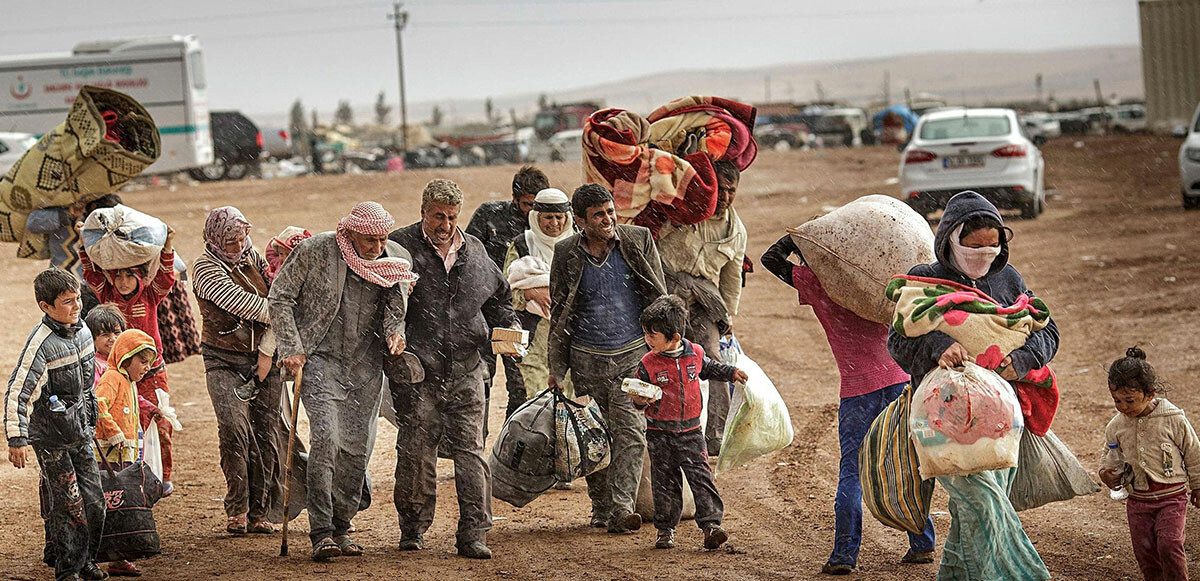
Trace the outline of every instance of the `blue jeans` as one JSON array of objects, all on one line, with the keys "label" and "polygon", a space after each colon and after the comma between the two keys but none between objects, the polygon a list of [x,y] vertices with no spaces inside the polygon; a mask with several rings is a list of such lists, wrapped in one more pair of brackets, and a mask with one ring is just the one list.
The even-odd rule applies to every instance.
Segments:
[{"label": "blue jeans", "polygon": [[[863,395],[841,399],[838,414],[838,428],[841,454],[839,477],[835,505],[835,537],[834,548],[829,559],[830,563],[855,566],[860,549],[862,526],[862,491],[859,478],[859,448],[871,424],[884,408],[901,394],[906,384],[900,383]],[[932,552],[935,545],[935,535],[931,519],[929,519],[921,535],[908,534],[910,549],[914,552]]]}]

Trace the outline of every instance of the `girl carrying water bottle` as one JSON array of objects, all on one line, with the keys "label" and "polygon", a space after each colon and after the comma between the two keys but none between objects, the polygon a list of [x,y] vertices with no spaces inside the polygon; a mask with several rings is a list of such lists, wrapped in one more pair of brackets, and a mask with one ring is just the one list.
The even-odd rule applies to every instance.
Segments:
[{"label": "girl carrying water bottle", "polygon": [[1140,348],[1130,347],[1123,358],[1117,359],[1109,368],[1108,385],[1118,413],[1105,428],[1108,451],[1099,474],[1105,484],[1115,490],[1123,487],[1128,490],[1127,515],[1135,557],[1146,580],[1188,580],[1187,558],[1184,548],[1185,522],[1189,490],[1192,504],[1200,508],[1200,441],[1183,411],[1164,398],[1155,396],[1161,390],[1155,372]]}]

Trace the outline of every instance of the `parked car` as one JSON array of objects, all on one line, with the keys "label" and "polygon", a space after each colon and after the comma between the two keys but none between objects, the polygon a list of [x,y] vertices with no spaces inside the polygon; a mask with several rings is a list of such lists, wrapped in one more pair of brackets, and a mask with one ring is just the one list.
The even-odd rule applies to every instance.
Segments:
[{"label": "parked car", "polygon": [[269,127],[267,128],[262,128],[263,140],[263,150],[267,158],[274,159],[286,159],[291,157],[297,153],[293,148],[293,141],[287,129],[275,127]]},{"label": "parked car", "polygon": [[1031,135],[1040,135],[1047,140],[1053,138],[1060,137],[1062,133],[1061,123],[1048,113],[1040,112],[1032,112],[1024,114],[1020,117],[1023,125],[1026,129],[1027,133]]},{"label": "parked car", "polygon": [[263,135],[251,120],[238,111],[214,111],[209,114],[214,148],[214,161],[211,165],[189,170],[189,174],[194,178],[201,181],[215,181],[223,179],[237,180],[243,178],[252,171],[258,173],[260,160],[263,150]]},{"label": "parked car", "polygon": [[6,174],[9,170],[25,153],[37,143],[37,138],[31,134],[27,133],[13,132],[0,132],[0,175]]},{"label": "parked car", "polygon": [[1060,130],[1062,134],[1082,135],[1090,132],[1090,127],[1087,115],[1083,114],[1082,111],[1071,111],[1069,112],[1062,112],[1053,114],[1053,119],[1059,123]]},{"label": "parked car", "polygon": [[1179,157],[1182,201],[1185,209],[1200,209],[1200,106],[1198,106],[1190,125],[1190,129],[1184,143],[1180,146]]},{"label": "parked car", "polygon": [[1147,130],[1147,123],[1146,112],[1144,106],[1139,104],[1132,104],[1130,105],[1122,105],[1110,108],[1113,117],[1112,124],[1113,131],[1119,133],[1142,132]]},{"label": "parked car", "polygon": [[1015,113],[1012,109],[981,108],[938,111],[925,114],[915,127],[913,137],[904,149],[899,167],[899,178],[903,197],[913,209],[925,216],[942,208],[953,195],[964,190],[977,191],[1001,209],[1019,209],[1024,218],[1034,218],[1042,213],[1045,201],[1044,182],[1044,164],[1041,152],[1023,133]]},{"label": "parked car", "polygon": [[583,157],[582,140],[583,129],[570,129],[556,133],[548,140],[550,145],[552,161],[581,161]]}]

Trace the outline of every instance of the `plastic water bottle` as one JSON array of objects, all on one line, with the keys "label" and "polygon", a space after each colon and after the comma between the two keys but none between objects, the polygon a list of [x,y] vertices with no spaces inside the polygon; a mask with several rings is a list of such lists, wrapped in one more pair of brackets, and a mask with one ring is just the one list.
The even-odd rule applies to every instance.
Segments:
[{"label": "plastic water bottle", "polygon": [[[1123,456],[1120,451],[1118,442],[1107,443],[1109,451],[1108,457],[1115,463],[1119,462],[1119,465],[1124,465]],[[1124,485],[1118,485],[1116,488],[1110,489],[1110,497],[1114,500],[1119,501],[1123,501],[1129,497],[1129,492]]]},{"label": "plastic water bottle", "polygon": [[51,395],[49,399],[49,407],[51,411],[59,413],[65,413],[66,411],[65,405],[60,400],[57,395]]}]

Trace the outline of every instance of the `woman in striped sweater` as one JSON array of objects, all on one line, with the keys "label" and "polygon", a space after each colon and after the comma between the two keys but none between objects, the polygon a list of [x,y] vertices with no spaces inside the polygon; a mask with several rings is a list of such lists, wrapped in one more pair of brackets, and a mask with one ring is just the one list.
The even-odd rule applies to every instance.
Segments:
[{"label": "woman in striped sweater", "polygon": [[202,319],[201,339],[208,391],[217,417],[220,462],[227,484],[224,504],[228,519],[227,531],[233,534],[270,533],[283,518],[282,493],[287,433],[282,414],[281,383],[279,372],[273,364],[274,342],[269,325],[267,299],[269,288],[266,260],[254,249],[249,234],[251,225],[236,207],[227,206],[213,209],[204,224],[205,250],[193,263],[193,291],[198,300]]}]

